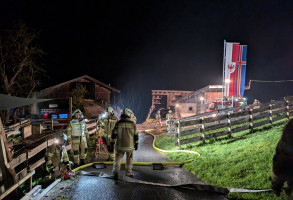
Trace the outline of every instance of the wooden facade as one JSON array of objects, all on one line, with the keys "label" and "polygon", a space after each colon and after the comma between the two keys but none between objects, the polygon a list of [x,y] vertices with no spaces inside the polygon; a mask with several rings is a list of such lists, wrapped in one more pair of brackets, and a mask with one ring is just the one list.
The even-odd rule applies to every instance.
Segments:
[{"label": "wooden facade", "polygon": [[155,110],[162,108],[170,109],[174,109],[174,101],[188,94],[192,93],[192,91],[187,91],[169,90],[152,90],[152,107]]},{"label": "wooden facade", "polygon": [[[93,100],[97,102],[102,105],[106,106],[110,104],[111,100],[111,96],[115,98],[115,94],[120,93],[120,90],[119,90],[97,80],[87,75],[85,75],[59,84],[42,90],[35,96],[38,98],[54,99],[54,101],[50,101],[44,103],[40,106],[44,108],[49,108],[49,104],[58,104],[58,109],[66,109],[67,111],[68,105],[68,100],[71,95],[71,91],[77,87],[78,85],[82,85],[86,87],[88,93],[84,99]],[[35,111],[40,110],[38,109],[34,109]],[[36,114],[38,113],[33,113]]]}]

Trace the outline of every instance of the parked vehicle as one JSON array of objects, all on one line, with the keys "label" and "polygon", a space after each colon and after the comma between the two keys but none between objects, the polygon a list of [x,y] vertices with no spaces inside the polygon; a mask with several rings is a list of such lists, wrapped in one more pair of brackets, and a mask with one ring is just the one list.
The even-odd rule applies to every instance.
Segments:
[{"label": "parked vehicle", "polygon": [[[221,110],[233,107],[238,107],[245,106],[247,105],[247,101],[244,99],[237,99],[233,100],[233,104],[232,105],[232,100],[225,99],[227,100],[226,101],[223,101],[223,105],[221,100],[219,100],[213,101],[213,102],[209,104],[205,112],[208,112]],[[233,112],[238,112],[243,110],[240,107],[239,109],[233,110]]]}]

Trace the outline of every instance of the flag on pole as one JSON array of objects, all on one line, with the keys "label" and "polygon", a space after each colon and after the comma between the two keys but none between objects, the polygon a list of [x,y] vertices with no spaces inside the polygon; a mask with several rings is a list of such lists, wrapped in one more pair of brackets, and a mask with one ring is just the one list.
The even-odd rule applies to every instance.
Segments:
[{"label": "flag on pole", "polygon": [[225,64],[225,77],[224,81],[225,85],[224,95],[227,96],[235,96],[236,91],[237,79],[238,70],[239,52],[239,43],[228,43],[230,42],[226,43]]},{"label": "flag on pole", "polygon": [[239,55],[238,68],[237,81],[236,96],[242,96],[244,95],[245,83],[246,70],[247,52],[247,45],[240,45],[239,48]]}]

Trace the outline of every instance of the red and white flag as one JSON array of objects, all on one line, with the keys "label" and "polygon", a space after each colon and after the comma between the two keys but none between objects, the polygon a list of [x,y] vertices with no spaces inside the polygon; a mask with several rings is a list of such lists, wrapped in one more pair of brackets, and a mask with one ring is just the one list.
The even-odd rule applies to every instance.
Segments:
[{"label": "red and white flag", "polygon": [[235,93],[237,81],[238,66],[239,50],[239,43],[226,43],[226,49],[225,72],[225,85],[224,96],[235,96]]}]

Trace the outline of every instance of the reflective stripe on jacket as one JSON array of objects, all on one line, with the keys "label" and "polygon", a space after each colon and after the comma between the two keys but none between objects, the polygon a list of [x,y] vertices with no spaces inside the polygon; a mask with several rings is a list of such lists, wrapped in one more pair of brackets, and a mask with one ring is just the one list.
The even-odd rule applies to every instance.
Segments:
[{"label": "reflective stripe on jacket", "polygon": [[84,120],[80,121],[78,119],[75,119],[71,120],[67,127],[67,132],[68,140],[72,139],[71,138],[71,136],[83,136],[88,134],[88,130],[86,126],[86,124]]}]

